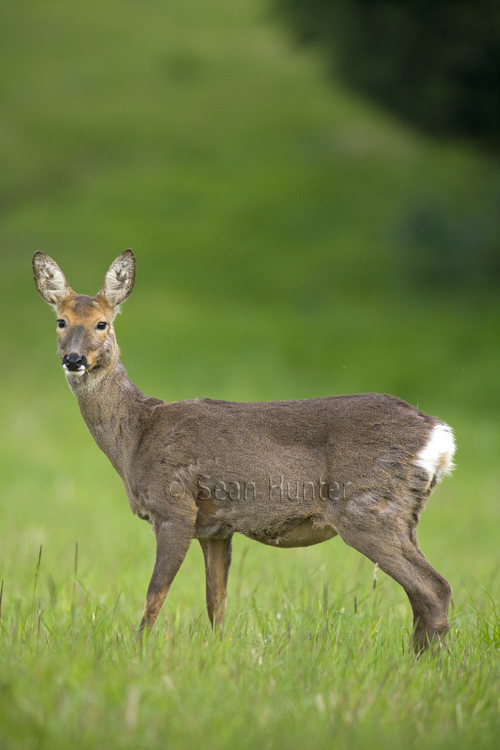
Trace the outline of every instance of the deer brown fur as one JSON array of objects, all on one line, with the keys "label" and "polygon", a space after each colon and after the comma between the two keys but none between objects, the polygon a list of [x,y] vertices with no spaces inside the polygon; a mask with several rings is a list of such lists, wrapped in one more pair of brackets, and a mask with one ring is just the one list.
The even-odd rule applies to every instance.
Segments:
[{"label": "deer brown fur", "polygon": [[199,540],[205,558],[207,611],[212,625],[221,625],[224,617],[232,535],[236,532],[275,547],[308,546],[337,536],[366,556],[405,588],[413,610],[415,647],[418,652],[443,635],[449,627],[447,614],[451,595],[450,585],[427,561],[418,545],[416,530],[423,505],[438,481],[451,467],[455,443],[449,426],[388,395],[370,394],[278,402],[244,403],[199,399],[170,403],[144,396],[129,380],[121,363],[112,321],[132,290],[135,277],[134,253],[127,249],[112,264],[96,297],[74,294],[56,263],[44,253],[36,253],[33,260],[35,283],[43,299],[54,307],[58,316],[58,351],[69,383],[90,432],[122,478],[132,511],[152,525],[157,541],[156,560],[139,629],[152,628],[193,537]]}]

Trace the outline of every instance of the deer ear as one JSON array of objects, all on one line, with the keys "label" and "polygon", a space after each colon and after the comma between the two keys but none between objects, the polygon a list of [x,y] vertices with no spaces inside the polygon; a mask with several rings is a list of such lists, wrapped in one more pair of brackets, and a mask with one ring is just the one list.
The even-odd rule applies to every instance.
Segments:
[{"label": "deer ear", "polygon": [[33,258],[33,268],[35,284],[38,291],[44,300],[56,309],[72,291],[68,284],[64,275],[55,261],[43,252],[36,252]]},{"label": "deer ear", "polygon": [[105,277],[103,285],[98,295],[104,298],[112,308],[118,308],[119,305],[126,301],[133,289],[135,278],[135,258],[132,250],[128,249],[121,253],[111,265]]}]

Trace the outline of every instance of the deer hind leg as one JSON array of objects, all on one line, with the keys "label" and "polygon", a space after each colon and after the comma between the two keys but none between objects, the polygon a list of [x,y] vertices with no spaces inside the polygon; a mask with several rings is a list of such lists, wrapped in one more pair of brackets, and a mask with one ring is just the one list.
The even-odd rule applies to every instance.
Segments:
[{"label": "deer hind leg", "polygon": [[452,593],[450,585],[429,563],[421,551],[409,537],[408,531],[401,521],[392,519],[377,520],[372,517],[362,526],[358,523],[350,527],[341,523],[337,524],[338,531],[345,542],[366,556],[403,587],[409,599],[413,611],[414,623],[414,632],[413,636],[415,651],[419,653],[441,638],[449,628],[448,611]]},{"label": "deer hind leg", "polygon": [[206,602],[208,615],[213,629],[222,629],[225,612],[227,596],[227,583],[231,559],[231,547],[232,536],[222,539],[199,539],[200,544],[204,555],[206,575]]},{"label": "deer hind leg", "polygon": [[167,521],[156,522],[153,526],[157,541],[156,560],[152,576],[149,585],[144,609],[139,629],[139,635],[143,632],[145,628],[149,631],[153,626],[167,596],[173,581],[185,557],[194,534],[196,513],[194,513]]}]

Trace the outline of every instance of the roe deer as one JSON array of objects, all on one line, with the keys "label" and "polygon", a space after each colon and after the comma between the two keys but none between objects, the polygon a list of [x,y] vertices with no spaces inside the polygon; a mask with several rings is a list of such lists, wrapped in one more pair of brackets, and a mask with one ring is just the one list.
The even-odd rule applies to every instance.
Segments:
[{"label": "roe deer", "polygon": [[128,378],[121,362],[112,322],[134,286],[135,260],[132,250],[125,250],[112,264],[96,297],[74,294],[57,264],[45,254],[37,251],[32,260],[37,291],[57,312],[58,351],[67,380],[90,432],[123,480],[132,512],[152,525],[157,541],[156,560],[139,629],[152,628],[193,537],[199,540],[205,558],[207,611],[213,627],[222,625],[226,603],[226,589],[231,557],[231,540],[234,532],[275,547],[310,546],[339,535],[345,542],[369,558],[404,588],[414,613],[414,646],[418,653],[447,632],[451,586],[432,568],[419,548],[416,530],[424,503],[441,477],[451,469],[454,446],[452,430],[444,423],[389,395],[367,394],[281,402],[239,403],[202,398],[171,403],[145,396]]}]

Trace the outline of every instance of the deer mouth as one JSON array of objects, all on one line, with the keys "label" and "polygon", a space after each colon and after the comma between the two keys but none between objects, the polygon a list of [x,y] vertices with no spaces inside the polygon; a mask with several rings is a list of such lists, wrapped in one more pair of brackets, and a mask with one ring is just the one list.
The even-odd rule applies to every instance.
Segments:
[{"label": "deer mouth", "polygon": [[77,376],[81,377],[83,374],[87,372],[87,368],[82,365],[81,365],[77,368],[67,365],[68,364],[63,364],[63,369],[65,370],[65,374],[73,376]]}]

